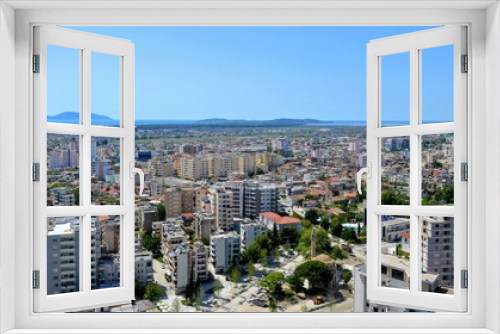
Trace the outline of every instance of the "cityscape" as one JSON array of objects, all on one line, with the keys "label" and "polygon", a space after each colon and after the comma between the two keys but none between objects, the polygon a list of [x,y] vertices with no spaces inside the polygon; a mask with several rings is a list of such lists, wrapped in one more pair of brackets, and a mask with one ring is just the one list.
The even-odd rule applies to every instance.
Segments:
[{"label": "cityscape", "polygon": [[[148,124],[135,126],[136,166],[145,172],[145,187],[142,195],[138,195],[139,182],[136,178],[135,219],[135,300],[128,304],[89,310],[85,312],[412,312],[420,310],[372,303],[366,297],[366,229],[368,224],[381,224],[381,286],[409,289],[410,271],[410,219],[404,216],[380,216],[380,222],[367,222],[365,214],[366,194],[356,193],[356,172],[367,164],[366,145],[366,126],[334,124],[316,120],[234,121],[223,119],[212,119],[183,124]],[[54,294],[80,291],[79,216],[47,219],[47,293]],[[422,273],[421,290],[434,293],[453,294],[453,217],[422,217],[420,258]],[[80,140],[78,136],[47,134],[47,206],[79,206],[79,186]],[[454,205],[453,134],[421,135],[422,205]],[[120,216],[96,216],[91,218],[92,236],[92,290],[120,286]],[[410,137],[381,138],[381,204],[409,205]],[[120,205],[120,139],[95,137],[91,141],[92,181],[92,205]]]}]

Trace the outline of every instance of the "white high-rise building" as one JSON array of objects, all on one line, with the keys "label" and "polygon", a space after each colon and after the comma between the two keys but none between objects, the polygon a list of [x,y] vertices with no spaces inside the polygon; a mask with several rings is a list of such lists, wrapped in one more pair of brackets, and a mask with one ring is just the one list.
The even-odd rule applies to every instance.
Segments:
[{"label": "white high-rise building", "polygon": [[236,232],[231,232],[226,234],[215,235],[211,237],[211,257],[214,269],[216,273],[224,273],[228,271],[232,263],[236,260],[240,253],[241,249],[241,244],[240,237]]}]

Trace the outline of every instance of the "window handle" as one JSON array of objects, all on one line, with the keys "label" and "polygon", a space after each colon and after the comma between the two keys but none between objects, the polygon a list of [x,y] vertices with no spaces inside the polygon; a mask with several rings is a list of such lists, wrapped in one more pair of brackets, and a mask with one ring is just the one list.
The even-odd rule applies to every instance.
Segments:
[{"label": "window handle", "polygon": [[133,166],[135,166],[135,162],[133,161],[129,163],[130,178],[135,179],[135,174],[139,174],[140,180],[140,190],[139,194],[140,196],[143,192],[144,188],[144,172],[140,169]]},{"label": "window handle", "polygon": [[361,194],[362,194],[361,184],[362,176],[365,172],[366,173],[368,178],[371,178],[371,162],[368,162],[367,165],[369,166],[360,169],[357,173],[356,177],[357,181],[357,189],[360,195]]}]

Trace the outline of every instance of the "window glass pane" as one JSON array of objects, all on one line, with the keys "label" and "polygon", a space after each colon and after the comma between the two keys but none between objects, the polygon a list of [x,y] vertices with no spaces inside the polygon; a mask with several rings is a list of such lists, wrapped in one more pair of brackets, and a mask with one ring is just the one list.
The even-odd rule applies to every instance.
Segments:
[{"label": "window glass pane", "polygon": [[454,60],[453,58],[454,48],[452,44],[447,46],[443,46],[421,50],[421,112],[422,124],[433,123],[450,122],[454,122]]},{"label": "window glass pane", "polygon": [[79,159],[79,136],[72,135],[50,134],[47,134],[47,206],[71,206],[80,205],[79,184],[80,180]]},{"label": "window glass pane", "polygon": [[58,217],[56,218],[47,218],[47,295],[67,293],[80,291],[80,277],[79,273],[80,259],[80,237],[79,233],[80,217]]},{"label": "window glass pane", "polygon": [[121,90],[121,86],[120,65],[121,57],[118,56],[92,52],[91,57],[91,110],[92,108],[91,121],[91,125],[112,126],[120,126]]},{"label": "window glass pane", "polygon": [[401,289],[409,289],[410,275],[410,218],[407,216],[381,216],[381,256],[380,260],[381,268],[381,280],[380,285],[386,287]]},{"label": "window glass pane", "polygon": [[91,219],[92,233],[91,254],[92,284],[91,282],[92,289],[102,289],[120,286],[120,216],[93,216]]},{"label": "window glass pane", "polygon": [[427,135],[421,136],[422,146],[422,205],[453,205],[454,201],[454,149],[453,145],[454,139],[454,133],[449,134]]},{"label": "window glass pane", "polygon": [[47,45],[47,122],[75,124],[80,124],[80,50],[52,45]]},{"label": "window glass pane", "polygon": [[410,197],[410,189],[409,185],[410,175],[410,137],[395,137],[381,138],[381,205],[409,205]]},{"label": "window glass pane", "polygon": [[454,294],[454,217],[421,217],[422,234],[421,238],[422,252],[421,261],[422,279],[421,290],[434,293]]},{"label": "window glass pane", "polygon": [[381,56],[381,63],[381,120],[382,126],[398,126],[410,124],[410,61],[410,56],[408,51],[403,53]]},{"label": "window glass pane", "polygon": [[91,200],[94,205],[120,205],[120,138],[96,137],[92,137],[91,142],[92,176],[92,190]]}]

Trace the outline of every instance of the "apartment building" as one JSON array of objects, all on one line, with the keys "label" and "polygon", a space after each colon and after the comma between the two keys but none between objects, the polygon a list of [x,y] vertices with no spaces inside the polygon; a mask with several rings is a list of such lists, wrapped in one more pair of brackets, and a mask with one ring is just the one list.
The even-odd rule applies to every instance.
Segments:
[{"label": "apartment building", "polygon": [[382,221],[382,226],[381,237],[382,241],[389,242],[397,242],[401,240],[403,233],[406,233],[410,231],[410,222],[409,218],[403,218],[399,217],[397,218],[390,216],[383,216]]},{"label": "apartment building", "polygon": [[[47,237],[47,294],[56,294],[80,291],[79,277],[80,257],[80,238],[79,231],[80,219],[77,217],[60,217],[56,218],[47,218],[47,225],[48,230]],[[91,224],[91,283],[92,289],[98,288],[97,272],[98,272],[96,260],[101,258],[101,234],[98,220],[92,217]]]},{"label": "apartment building", "polygon": [[263,212],[278,212],[279,188],[274,184],[264,183],[257,181],[245,181],[244,186],[244,217],[257,218]]},{"label": "apartment building", "polygon": [[211,259],[216,274],[217,273],[224,273],[228,271],[232,263],[236,260],[239,255],[241,251],[241,243],[240,236],[234,231],[229,233],[216,235],[211,236],[210,242],[211,248]]},{"label": "apartment building", "polygon": [[422,272],[441,276],[443,286],[453,286],[454,282],[454,218],[450,217],[426,217],[422,219]]},{"label": "apartment building", "polygon": [[156,222],[158,219],[158,210],[156,206],[143,206],[138,208],[139,224],[143,226],[144,231],[149,232],[147,233],[152,233],[153,227],[153,222]]},{"label": "apartment building", "polygon": [[246,218],[240,223],[240,230],[239,228],[240,233],[241,245],[241,251],[243,251],[250,245],[254,242],[257,237],[267,234],[267,229],[268,231],[267,225],[259,221],[256,221]]},{"label": "apartment building", "polygon": [[51,200],[50,202],[50,199],[48,205],[53,206],[72,206],[76,205],[75,195],[73,193],[70,188],[54,188],[50,190]]},{"label": "apartment building", "polygon": [[204,212],[195,212],[195,219],[194,223],[195,227],[195,234],[198,239],[204,238],[209,240],[213,230],[215,232],[215,218],[213,214]]},{"label": "apartment building", "polygon": [[217,231],[221,230],[225,231],[229,231],[232,226],[232,221],[235,216],[235,211],[233,208],[233,192],[218,184],[217,184],[208,189],[208,196],[210,203],[211,212],[214,216],[215,220],[215,227]]},{"label": "apartment building", "polygon": [[176,187],[173,187],[164,189],[164,202],[166,213],[166,218],[174,218],[178,217],[183,213],[190,213],[195,212],[197,206],[201,206],[201,203],[197,204],[199,200],[201,202],[202,198],[206,197],[206,192],[203,188]]},{"label": "apartment building", "polygon": [[165,259],[170,251],[174,250],[182,244],[187,242],[187,237],[185,232],[182,227],[182,220],[178,219],[168,218],[166,222],[162,226],[161,234],[162,250]]},{"label": "apartment building", "polygon": [[140,252],[135,252],[135,280],[141,282],[145,286],[153,280],[153,274],[152,265],[153,257],[152,252],[148,251],[144,251]]},{"label": "apartment building", "polygon": [[175,285],[175,293],[178,294],[184,292],[189,284],[195,283],[197,281],[205,281],[209,279],[208,264],[208,260],[206,248],[202,243],[199,242],[194,244],[189,244],[183,243],[173,250],[169,251],[166,258],[166,262],[168,267],[167,274]]},{"label": "apartment building", "polygon": [[170,188],[166,188],[164,191],[164,203],[166,214],[166,218],[175,218],[180,216],[182,212],[182,198],[181,189],[174,187]]}]

